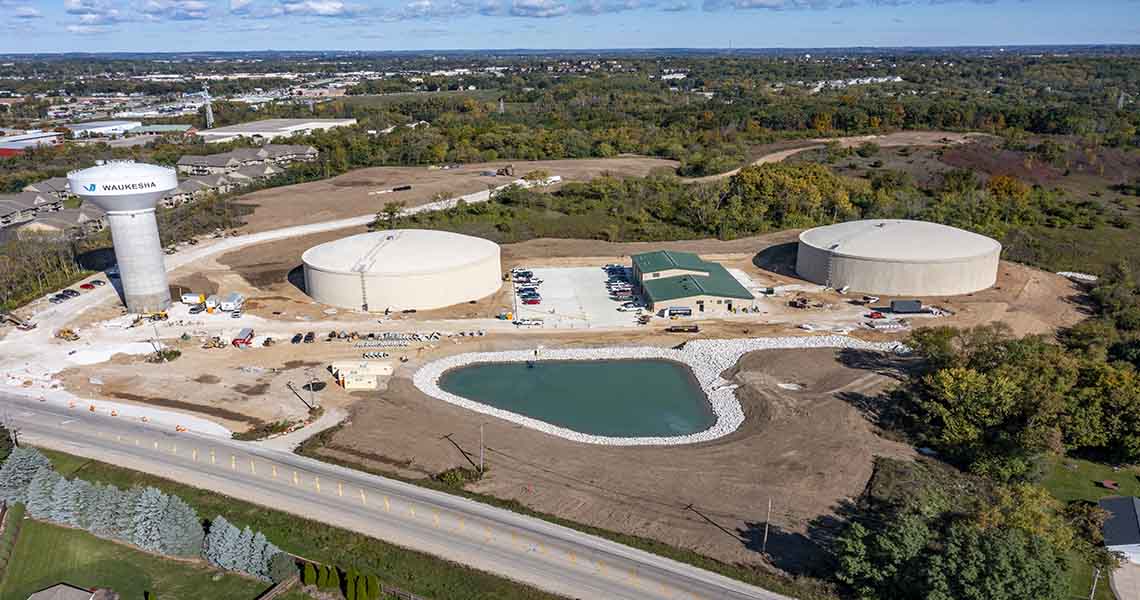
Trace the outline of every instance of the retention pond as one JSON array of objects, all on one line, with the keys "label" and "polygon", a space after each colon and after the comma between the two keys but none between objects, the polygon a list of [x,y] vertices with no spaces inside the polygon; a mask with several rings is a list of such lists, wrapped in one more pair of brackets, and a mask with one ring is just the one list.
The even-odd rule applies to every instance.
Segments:
[{"label": "retention pond", "polygon": [[445,371],[437,383],[444,391],[487,405],[585,434],[615,437],[667,437],[688,435],[706,430],[715,424],[716,417],[705,394],[687,366],[671,360],[655,359],[581,361],[563,360],[545,360],[530,364],[523,362],[477,363]]}]

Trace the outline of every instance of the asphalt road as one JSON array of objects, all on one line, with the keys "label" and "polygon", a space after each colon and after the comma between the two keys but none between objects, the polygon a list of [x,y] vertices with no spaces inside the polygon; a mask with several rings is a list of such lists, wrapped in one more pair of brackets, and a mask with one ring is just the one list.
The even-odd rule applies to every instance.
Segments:
[{"label": "asphalt road", "polygon": [[183,432],[178,433],[139,422],[92,413],[81,407],[70,409],[0,394],[5,420],[19,429],[23,441],[130,468],[331,524],[526,583],[571,598],[626,599],[757,599],[772,600],[788,598],[697,568],[540,520],[447,494],[246,443]]}]

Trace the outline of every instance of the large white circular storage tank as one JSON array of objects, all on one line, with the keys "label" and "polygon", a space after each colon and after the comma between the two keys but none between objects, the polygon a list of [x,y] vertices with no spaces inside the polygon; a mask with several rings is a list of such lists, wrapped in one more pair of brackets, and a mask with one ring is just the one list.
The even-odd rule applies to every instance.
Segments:
[{"label": "large white circular storage tank", "polygon": [[814,228],[800,233],[796,263],[797,273],[807,280],[838,289],[848,287],[851,291],[887,295],[944,296],[967,294],[991,287],[996,281],[1001,244],[991,238],[956,228],[929,222],[905,220],[861,220]]},{"label": "large white circular storage tank", "polygon": [[495,293],[502,283],[499,245],[485,239],[442,231],[424,230],[389,230],[356,235],[318,245],[302,253],[306,292],[318,302],[340,307],[373,311],[417,309],[428,310],[480,299]]}]

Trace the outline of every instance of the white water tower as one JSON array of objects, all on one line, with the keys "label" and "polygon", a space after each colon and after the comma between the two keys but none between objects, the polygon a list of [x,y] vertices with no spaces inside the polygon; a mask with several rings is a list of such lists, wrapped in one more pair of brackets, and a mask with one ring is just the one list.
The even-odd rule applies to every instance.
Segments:
[{"label": "white water tower", "polygon": [[163,253],[155,216],[155,208],[159,199],[178,186],[176,173],[173,169],[147,164],[128,162],[110,162],[102,165],[69,173],[68,178],[71,191],[86,201],[90,201],[106,211],[127,308],[132,313],[146,313],[164,310],[169,307],[171,301]]}]

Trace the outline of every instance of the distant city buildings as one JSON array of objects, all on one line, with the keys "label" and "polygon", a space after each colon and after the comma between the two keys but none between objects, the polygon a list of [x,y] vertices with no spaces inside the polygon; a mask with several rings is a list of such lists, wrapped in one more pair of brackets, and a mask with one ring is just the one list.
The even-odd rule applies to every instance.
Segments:
[{"label": "distant city buildings", "polygon": [[95,121],[63,125],[75,138],[101,137],[115,137],[124,135],[143,126],[140,121],[117,120],[108,120],[104,121]]}]

